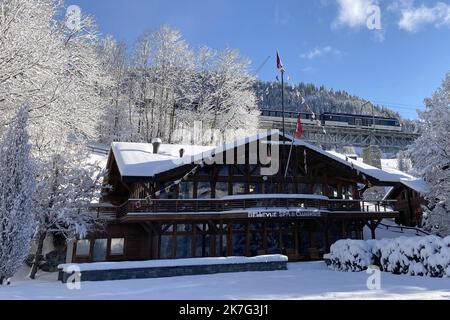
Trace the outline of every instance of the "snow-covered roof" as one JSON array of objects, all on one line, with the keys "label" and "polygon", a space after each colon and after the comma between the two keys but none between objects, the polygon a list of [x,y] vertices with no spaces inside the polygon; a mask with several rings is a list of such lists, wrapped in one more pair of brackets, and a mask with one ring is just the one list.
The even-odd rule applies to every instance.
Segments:
[{"label": "snow-covered roof", "polygon": [[[319,147],[306,142],[303,140],[296,139],[293,145],[303,146],[314,151],[332,159],[360,172],[381,182],[392,183],[400,182],[404,180],[408,181],[417,180],[417,178],[413,176],[392,168],[387,167],[383,169],[383,170],[360,161],[352,159],[345,155],[338,153],[334,151],[326,151]],[[293,138],[288,135],[285,136],[291,139]]]},{"label": "snow-covered roof", "polygon": [[[149,143],[135,143],[113,142],[111,148],[122,176],[133,177],[152,177],[160,173],[176,168],[180,166],[211,157],[211,156],[260,139],[263,139],[275,134],[279,134],[279,130],[268,130],[257,134],[238,139],[230,143],[219,146],[206,146],[190,145],[168,144],[161,144],[157,154],[153,154],[153,145]],[[427,187],[425,182],[413,176],[390,167],[386,167],[382,170],[334,151],[326,151],[317,146],[313,145],[302,140],[296,139],[293,145],[305,147],[358,171],[367,176],[377,180],[382,183],[392,184],[401,182],[418,191]],[[180,159],[180,149],[184,149],[184,156]],[[292,139],[292,136],[285,134],[286,138]],[[276,142],[272,141],[271,143],[283,143],[279,141]]]},{"label": "snow-covered roof", "polygon": [[372,166],[358,160],[354,160],[334,151],[324,151],[329,154],[330,154],[344,162],[351,167],[353,163],[353,168],[365,174],[375,178],[378,180],[388,182],[397,182],[402,179],[415,179],[415,177],[398,170],[389,167],[385,167],[382,169]]},{"label": "snow-covered roof", "polygon": [[414,180],[401,180],[400,182],[410,188],[420,193],[427,193],[430,189],[429,185],[422,179],[416,179]]},{"label": "snow-covered roof", "polygon": [[173,169],[179,166],[180,158],[180,149],[184,149],[184,157],[193,157],[200,155],[204,152],[214,149],[216,147],[210,146],[184,145],[168,144],[161,144],[157,154],[153,153],[153,145],[149,143],[139,143],[117,142],[113,142],[111,148],[118,166],[121,175],[133,177],[150,177],[162,172]]},{"label": "snow-covered roof", "polygon": [[[399,183],[421,194],[423,194],[427,193],[430,189],[429,185],[422,179],[418,178],[414,178],[416,179],[407,180],[409,179],[403,179],[399,181]],[[388,199],[393,192],[398,188],[395,187],[391,187],[385,195],[383,200]]]},{"label": "snow-covered roof", "polygon": [[[278,132],[278,130],[268,130],[249,136],[241,138],[229,143],[218,146],[183,145],[177,144],[161,144],[157,154],[153,154],[153,145],[150,143],[141,143],[113,142],[111,148],[117,163],[121,176],[134,177],[152,177],[158,174],[178,167],[182,165],[188,164],[208,158],[214,155],[257,140],[265,138]],[[180,159],[180,149],[184,149],[184,156]]]}]

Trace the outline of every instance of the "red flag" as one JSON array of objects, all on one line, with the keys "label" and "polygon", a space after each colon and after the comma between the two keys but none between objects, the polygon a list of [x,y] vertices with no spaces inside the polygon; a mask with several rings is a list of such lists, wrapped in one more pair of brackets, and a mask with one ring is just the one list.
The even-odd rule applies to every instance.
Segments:
[{"label": "red flag", "polygon": [[282,64],[281,59],[277,50],[277,69],[279,69],[283,74],[284,72],[284,68]]},{"label": "red flag", "polygon": [[296,129],[294,137],[297,139],[301,138],[303,134],[303,130],[301,120],[301,115],[299,112],[297,123]]}]

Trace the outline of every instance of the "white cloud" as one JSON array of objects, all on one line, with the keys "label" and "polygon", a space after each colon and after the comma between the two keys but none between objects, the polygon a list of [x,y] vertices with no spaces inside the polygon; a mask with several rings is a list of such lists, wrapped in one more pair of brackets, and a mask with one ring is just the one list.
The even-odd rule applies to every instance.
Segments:
[{"label": "white cloud", "polygon": [[409,32],[416,32],[422,27],[429,24],[433,25],[436,27],[446,26],[450,27],[450,5],[442,2],[439,2],[434,5],[435,6],[429,7],[422,4],[420,7],[413,7],[412,3],[400,9],[401,15],[400,21],[398,23],[399,28]]},{"label": "white cloud", "polygon": [[309,59],[309,60],[317,58],[328,54],[339,55],[341,54],[341,51],[330,46],[326,46],[321,48],[316,48],[306,53],[301,54],[300,57],[304,59]]},{"label": "white cloud", "polygon": [[335,22],[334,21],[334,26],[340,26],[344,25],[352,28],[361,26],[366,25],[368,15],[368,11],[371,6],[378,2],[374,0],[337,0],[339,11],[338,16]]}]

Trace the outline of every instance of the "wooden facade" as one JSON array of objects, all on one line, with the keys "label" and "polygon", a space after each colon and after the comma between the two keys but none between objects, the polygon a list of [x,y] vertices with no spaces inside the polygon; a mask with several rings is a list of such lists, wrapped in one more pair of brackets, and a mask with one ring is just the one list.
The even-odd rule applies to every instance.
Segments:
[{"label": "wooden facade", "polygon": [[422,213],[423,215],[422,205],[426,205],[426,201],[420,192],[409,187],[399,182],[389,193],[386,198],[390,200],[395,200],[395,210],[399,212],[399,216],[396,220],[397,223],[405,226],[418,227],[422,226]]},{"label": "wooden facade", "polygon": [[[374,236],[376,226],[384,218],[396,218],[397,212],[387,210],[392,202],[362,202],[360,192],[363,184],[382,184],[370,175],[364,175],[316,150],[286,142],[279,145],[281,164],[277,174],[269,176],[261,175],[263,165],[250,163],[250,145],[235,146],[233,164],[225,160],[225,151],[214,156],[223,158],[223,164],[188,163],[159,173],[150,177],[122,176],[114,152],[110,152],[108,163],[109,176],[106,182],[113,187],[104,196],[103,201],[113,204],[114,210],[107,212],[114,217],[108,224],[105,232],[91,235],[83,242],[78,241],[73,250],[73,262],[138,260],[217,256],[251,256],[278,253],[286,254],[291,260],[310,260],[321,259],[334,241],[344,238],[361,239],[364,226],[369,226]],[[245,157],[238,159],[238,148],[245,151]],[[267,146],[270,155],[270,142]],[[100,214],[106,210],[98,209]]]}]

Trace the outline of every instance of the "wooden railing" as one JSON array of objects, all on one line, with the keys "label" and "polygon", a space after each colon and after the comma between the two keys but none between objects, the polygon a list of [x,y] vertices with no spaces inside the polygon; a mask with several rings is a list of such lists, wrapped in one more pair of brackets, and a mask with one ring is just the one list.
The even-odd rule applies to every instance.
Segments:
[{"label": "wooden railing", "polygon": [[374,201],[350,200],[342,200],[330,199],[330,200],[287,198],[266,198],[262,199],[231,199],[227,200],[221,199],[162,199],[154,200],[132,199],[115,209],[119,218],[131,212],[136,213],[179,213],[196,212],[200,213],[207,212],[224,212],[236,210],[244,210],[252,208],[313,208],[321,210],[348,212],[388,212],[396,200]]}]

